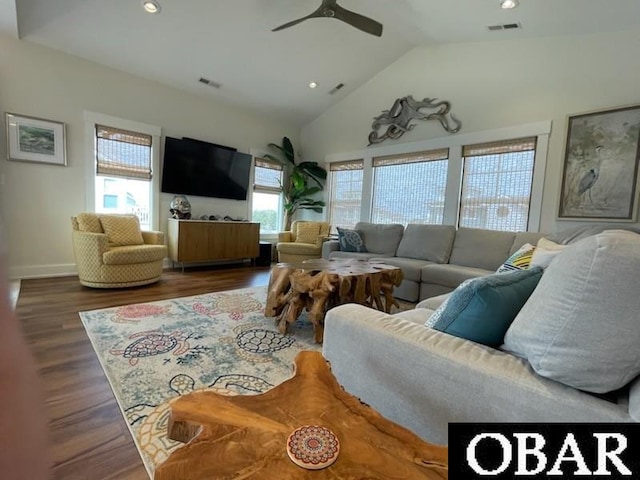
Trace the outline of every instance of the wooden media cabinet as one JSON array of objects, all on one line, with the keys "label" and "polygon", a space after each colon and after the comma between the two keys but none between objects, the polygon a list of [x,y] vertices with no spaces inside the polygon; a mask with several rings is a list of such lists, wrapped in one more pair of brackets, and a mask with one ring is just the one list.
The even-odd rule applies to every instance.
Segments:
[{"label": "wooden media cabinet", "polygon": [[235,260],[254,259],[259,256],[259,235],[260,223],[225,221],[191,220],[168,219],[168,244],[169,258],[174,262],[183,263],[204,262],[211,262],[223,260]]}]

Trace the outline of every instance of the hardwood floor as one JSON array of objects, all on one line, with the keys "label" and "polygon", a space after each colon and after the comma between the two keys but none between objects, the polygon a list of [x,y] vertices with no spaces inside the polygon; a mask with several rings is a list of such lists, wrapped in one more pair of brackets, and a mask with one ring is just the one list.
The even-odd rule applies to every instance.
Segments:
[{"label": "hardwood floor", "polygon": [[23,280],[16,310],[21,320],[25,336],[35,357],[40,372],[50,423],[51,456],[53,461],[53,479],[85,479],[89,480],[117,479],[148,480],[147,475],[109,385],[79,318],[78,312],[134,303],[146,302],[254,286],[268,285],[269,267],[226,266],[203,269],[188,269],[183,272],[166,270],[160,282],[144,287],[125,289],[91,289],[80,285],[76,277]]}]

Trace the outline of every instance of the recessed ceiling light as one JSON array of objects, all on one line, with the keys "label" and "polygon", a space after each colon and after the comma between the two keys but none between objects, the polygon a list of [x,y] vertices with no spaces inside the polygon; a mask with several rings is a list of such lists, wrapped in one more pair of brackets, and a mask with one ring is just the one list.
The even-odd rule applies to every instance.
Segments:
[{"label": "recessed ceiling light", "polygon": [[309,88],[314,89],[318,86],[317,82],[313,82],[313,81],[309,83]]},{"label": "recessed ceiling light", "polygon": [[161,8],[159,3],[155,0],[143,0],[142,4],[145,11],[149,13],[159,13]]},{"label": "recessed ceiling light", "polygon": [[504,9],[511,9],[516,8],[519,4],[518,0],[501,0],[500,6]]}]

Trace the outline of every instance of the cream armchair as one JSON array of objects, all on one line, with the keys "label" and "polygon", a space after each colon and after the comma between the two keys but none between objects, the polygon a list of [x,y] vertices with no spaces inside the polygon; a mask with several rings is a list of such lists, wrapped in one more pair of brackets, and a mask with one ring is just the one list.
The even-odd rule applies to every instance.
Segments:
[{"label": "cream armchair", "polygon": [[321,258],[322,245],[330,231],[330,224],[325,222],[301,221],[293,221],[290,231],[280,232],[278,235],[277,249],[279,262],[294,263],[309,259],[317,258]]},{"label": "cream armchair", "polygon": [[141,231],[137,217],[133,215],[106,215],[91,213],[82,213],[71,218],[73,230],[72,234],[73,246],[80,283],[85,286],[97,288],[114,288],[138,286],[153,283],[160,279],[163,267],[163,260],[167,254],[167,248],[164,244],[164,233],[154,231]]}]

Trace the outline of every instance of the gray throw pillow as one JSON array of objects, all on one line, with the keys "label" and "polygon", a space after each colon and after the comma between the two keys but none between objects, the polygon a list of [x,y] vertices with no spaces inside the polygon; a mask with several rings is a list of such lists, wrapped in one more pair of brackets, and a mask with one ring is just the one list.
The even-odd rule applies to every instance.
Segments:
[{"label": "gray throw pillow", "polygon": [[640,296],[638,289],[640,274],[640,235],[626,231],[611,230],[586,238],[568,246],[550,264],[535,290],[506,333],[503,349],[527,359],[538,374],[581,390],[597,393],[604,393],[623,387],[640,373]]},{"label": "gray throw pillow", "polygon": [[358,231],[354,230],[344,229],[337,226],[339,245],[340,243],[340,250],[346,252],[357,252],[361,253],[368,252],[361,237]]}]

